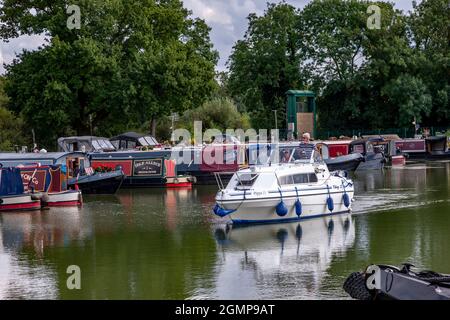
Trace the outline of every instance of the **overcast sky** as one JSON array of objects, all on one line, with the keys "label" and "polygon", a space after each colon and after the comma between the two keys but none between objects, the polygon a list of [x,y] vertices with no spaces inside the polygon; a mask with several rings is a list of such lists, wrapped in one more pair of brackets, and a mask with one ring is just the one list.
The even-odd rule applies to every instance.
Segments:
[{"label": "overcast sky", "polygon": [[[211,34],[211,38],[214,44],[215,48],[220,54],[220,60],[217,69],[221,71],[225,69],[225,64],[231,52],[233,46],[236,41],[242,38],[247,28],[247,22],[246,18],[251,12],[261,16],[267,6],[266,3],[273,1],[265,0],[184,0],[185,7],[192,10],[194,16],[204,19],[212,29]],[[0,62],[10,63],[18,53],[25,49],[35,49],[44,42],[44,38],[40,36],[22,37],[12,40],[8,43],[0,42]],[[397,1],[389,1],[395,3],[396,7],[406,12],[412,8],[412,0],[399,0]],[[286,2],[300,8],[309,2],[308,0],[286,0]],[[3,63],[1,63],[0,69],[0,73],[4,73]]]}]

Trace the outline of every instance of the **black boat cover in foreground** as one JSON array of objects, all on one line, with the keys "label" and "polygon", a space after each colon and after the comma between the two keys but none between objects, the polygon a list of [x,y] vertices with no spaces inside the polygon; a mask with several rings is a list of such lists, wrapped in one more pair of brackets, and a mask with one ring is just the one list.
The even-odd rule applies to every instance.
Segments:
[{"label": "black boat cover in foreground", "polygon": [[383,265],[373,265],[368,267],[365,272],[356,272],[351,274],[344,283],[344,289],[352,298],[360,300],[425,300],[450,300],[450,275],[442,274],[432,271],[426,271],[414,272],[410,269],[414,266],[410,264],[404,264],[401,269],[393,266]]}]

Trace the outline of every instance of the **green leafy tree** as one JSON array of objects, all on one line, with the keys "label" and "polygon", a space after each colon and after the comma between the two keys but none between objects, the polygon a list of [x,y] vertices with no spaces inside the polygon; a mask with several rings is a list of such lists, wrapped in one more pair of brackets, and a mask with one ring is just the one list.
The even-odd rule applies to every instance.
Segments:
[{"label": "green leafy tree", "polygon": [[9,100],[4,91],[5,79],[2,77],[0,77],[0,151],[12,151],[16,145],[19,146],[26,145],[28,141],[26,139],[27,135],[24,133],[25,127],[22,119],[15,117],[13,113],[6,108]]},{"label": "green leafy tree", "polygon": [[301,38],[296,26],[298,10],[284,2],[279,4],[269,4],[263,16],[259,17],[253,13],[248,16],[249,26],[244,38],[236,43],[229,61],[229,68],[228,89],[238,103],[239,109],[247,111],[251,117],[254,128],[271,128],[275,125],[272,110],[278,110],[279,124],[286,118],[285,95],[287,90],[299,87],[304,83],[299,69],[302,53],[299,48]]},{"label": "green leafy tree", "polygon": [[361,64],[361,60],[363,55],[363,45],[367,28],[367,16],[366,11],[369,4],[365,1],[361,1],[351,0],[347,1],[335,0],[319,0],[317,1],[312,1],[301,11],[298,21],[298,27],[302,37],[302,46],[306,53],[305,68],[311,72],[312,79],[317,78],[317,80],[326,81],[334,80],[338,79],[342,81],[351,80]]},{"label": "green leafy tree", "polygon": [[411,41],[414,45],[415,53],[422,56],[420,63],[418,72],[431,93],[432,99],[432,110],[429,117],[425,117],[424,121],[428,124],[448,125],[450,122],[450,93],[449,76],[450,62],[449,33],[450,17],[448,4],[448,0],[427,0],[419,3],[413,2],[414,10],[409,19]]},{"label": "green leafy tree", "polygon": [[[20,2],[5,0],[0,12],[0,35],[7,40],[22,34],[45,34],[49,40],[42,48],[32,52],[24,52],[7,69],[8,85],[5,90],[11,98],[9,106],[15,113],[23,115],[29,125],[35,128],[37,137],[52,146],[57,136],[68,134],[87,134],[110,135],[131,127],[137,127],[150,120],[154,134],[156,118],[201,105],[216,87],[214,68],[217,61],[217,54],[213,49],[209,37],[209,28],[201,19],[192,19],[180,0],[132,0],[24,1]],[[81,10],[81,29],[71,29],[67,27],[68,15],[65,8],[69,5],[78,5]]]},{"label": "green leafy tree", "polygon": [[233,101],[227,98],[219,98],[210,99],[201,106],[195,109],[189,110],[184,114],[181,120],[181,126],[193,130],[194,121],[202,121],[203,125],[203,128],[213,129],[217,129],[223,132],[228,129],[241,129],[246,130],[251,127],[250,120],[247,114],[241,114],[238,110],[237,106],[233,103]]},{"label": "green leafy tree", "polygon": [[393,80],[386,84],[381,93],[386,96],[388,101],[394,108],[398,108],[398,113],[390,116],[398,117],[397,122],[399,126],[404,127],[410,126],[413,119],[415,118],[420,124],[422,120],[422,115],[429,115],[431,108],[431,96],[427,93],[428,89],[422,80],[410,75],[403,75],[398,78]]}]

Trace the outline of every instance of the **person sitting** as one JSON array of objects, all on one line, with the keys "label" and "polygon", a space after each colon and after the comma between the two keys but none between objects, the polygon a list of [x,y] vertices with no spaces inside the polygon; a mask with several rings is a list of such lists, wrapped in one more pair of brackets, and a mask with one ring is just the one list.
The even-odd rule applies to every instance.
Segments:
[{"label": "person sitting", "polygon": [[281,163],[289,163],[290,158],[290,154],[288,150],[283,150],[282,153]]}]

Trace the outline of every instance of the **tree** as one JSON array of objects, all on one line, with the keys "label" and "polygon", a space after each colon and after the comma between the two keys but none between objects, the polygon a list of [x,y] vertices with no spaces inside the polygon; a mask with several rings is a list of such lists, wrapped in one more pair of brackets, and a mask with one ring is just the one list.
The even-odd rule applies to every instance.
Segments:
[{"label": "tree", "polygon": [[312,1],[301,11],[298,21],[298,27],[302,36],[302,46],[306,54],[305,66],[304,69],[310,70],[312,77],[320,81],[324,82],[337,79],[343,81],[351,80],[361,64],[363,45],[367,28],[367,16],[366,12],[369,5],[367,1],[361,1],[351,0],[347,1],[335,0],[319,0]]},{"label": "tree", "polygon": [[16,118],[6,107],[9,100],[4,91],[5,79],[2,77],[0,77],[0,150],[5,151],[13,151],[15,146],[22,145],[26,143],[26,134],[24,134],[24,124],[21,118]]},{"label": "tree", "polygon": [[[62,0],[24,1],[19,2],[5,0],[0,12],[0,34],[7,39],[22,34],[46,34],[49,40],[42,48],[32,52],[24,52],[7,69],[8,85],[5,89],[11,98],[9,107],[15,112],[23,114],[27,122],[36,129],[37,136],[48,144],[52,144],[58,136],[65,134],[86,134],[111,135],[130,127],[137,127],[150,120],[154,132],[156,118],[201,105],[215,88],[214,67],[217,61],[217,54],[213,49],[209,37],[209,28],[202,20],[190,18],[191,13],[183,7],[180,0],[118,0],[66,1]],[[80,6],[81,12],[81,29],[68,29],[66,9],[68,4]]]},{"label": "tree", "polygon": [[424,119],[426,123],[433,124],[448,125],[450,122],[450,98],[449,71],[450,66],[449,33],[450,18],[448,4],[448,0],[426,0],[419,4],[413,2],[414,10],[409,19],[411,41],[414,45],[416,55],[423,55],[419,65],[418,72],[431,93],[432,101],[432,110],[429,116]]},{"label": "tree", "polygon": [[194,121],[202,121],[203,127],[210,129],[217,129],[223,132],[228,129],[239,129],[246,130],[250,128],[250,120],[247,114],[242,114],[238,111],[237,107],[233,102],[233,101],[227,98],[222,98],[214,98],[206,102],[201,106],[195,109],[189,110],[184,114],[181,120],[184,127],[192,130],[193,128]]},{"label": "tree", "polygon": [[272,109],[278,110],[279,123],[286,119],[285,94],[289,89],[301,87],[304,83],[299,69],[302,53],[299,49],[300,34],[296,28],[296,22],[298,11],[292,6],[285,3],[269,4],[263,16],[259,17],[254,14],[248,16],[249,26],[243,40],[239,40],[234,47],[228,63],[229,67],[228,89],[238,103],[239,110],[244,110],[250,114],[254,128],[272,128],[274,124]]}]

